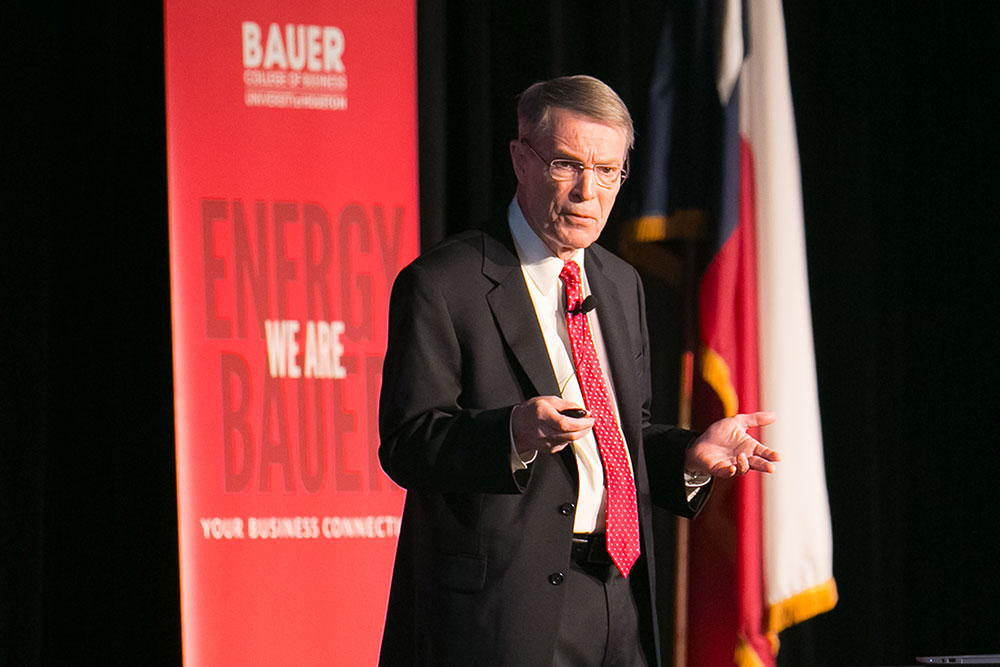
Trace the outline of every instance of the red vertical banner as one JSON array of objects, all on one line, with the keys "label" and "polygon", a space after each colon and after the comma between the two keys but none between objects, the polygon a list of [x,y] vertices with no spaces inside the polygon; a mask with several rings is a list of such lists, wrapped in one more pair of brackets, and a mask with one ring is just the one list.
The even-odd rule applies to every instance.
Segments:
[{"label": "red vertical banner", "polygon": [[168,159],[183,643],[186,665],[374,664],[377,653],[404,493],[382,474],[377,459],[377,402],[386,337],[388,293],[395,275],[418,252],[415,20],[414,0],[369,3],[297,1],[221,3],[169,0],[165,4]]}]

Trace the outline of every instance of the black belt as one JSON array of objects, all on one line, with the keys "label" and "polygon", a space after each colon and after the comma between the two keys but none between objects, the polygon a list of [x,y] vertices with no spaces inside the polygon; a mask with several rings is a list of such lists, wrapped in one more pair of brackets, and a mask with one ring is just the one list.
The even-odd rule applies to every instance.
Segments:
[{"label": "black belt", "polygon": [[574,533],[572,539],[571,558],[579,563],[609,565],[613,562],[606,548],[606,537],[604,533],[581,534]]}]

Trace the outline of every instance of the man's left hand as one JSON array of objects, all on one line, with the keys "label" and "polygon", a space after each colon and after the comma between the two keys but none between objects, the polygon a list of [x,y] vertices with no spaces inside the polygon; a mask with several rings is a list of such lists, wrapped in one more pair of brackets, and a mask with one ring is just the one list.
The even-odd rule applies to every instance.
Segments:
[{"label": "man's left hand", "polygon": [[773,463],[781,460],[778,452],[766,447],[747,433],[747,429],[767,425],[775,421],[775,414],[771,412],[758,412],[750,414],[740,414],[714,422],[688,449],[686,455],[686,468],[691,472],[708,473],[717,477],[730,477],[743,475],[752,470],[769,473],[774,471]]}]

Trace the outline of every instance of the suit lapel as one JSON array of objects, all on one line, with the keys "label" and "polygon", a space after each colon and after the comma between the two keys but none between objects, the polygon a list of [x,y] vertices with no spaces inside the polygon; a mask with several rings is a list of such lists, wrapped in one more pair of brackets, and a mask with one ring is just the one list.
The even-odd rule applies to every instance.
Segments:
[{"label": "suit lapel", "polygon": [[514,247],[504,210],[503,215],[494,216],[490,226],[483,238],[483,273],[497,284],[487,295],[487,300],[501,334],[534,388],[536,395],[559,395],[559,388],[537,320]]}]

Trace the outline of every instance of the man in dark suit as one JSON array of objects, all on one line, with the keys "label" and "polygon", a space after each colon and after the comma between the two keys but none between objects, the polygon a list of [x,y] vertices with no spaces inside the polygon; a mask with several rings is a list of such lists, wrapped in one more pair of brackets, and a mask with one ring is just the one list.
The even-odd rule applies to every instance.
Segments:
[{"label": "man in dark suit", "polygon": [[651,509],[653,502],[692,517],[708,497],[711,477],[772,470],[778,455],[748,436],[745,429],[772,422],[770,413],[740,415],[715,423],[703,434],[649,423],[649,353],[642,285],[634,268],[594,243],[602,231],[625,175],[634,131],[627,109],[615,93],[600,81],[581,75],[534,84],[522,94],[518,104],[519,136],[509,147],[518,184],[514,201],[482,230],[466,232],[433,248],[402,271],[393,287],[380,409],[381,465],[407,492],[379,664],[452,666],[659,665],[660,659],[653,598],[655,588]]}]

